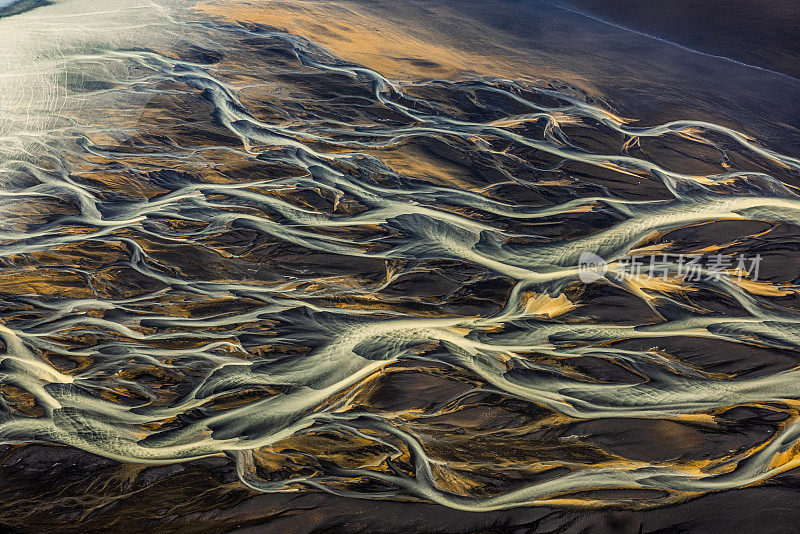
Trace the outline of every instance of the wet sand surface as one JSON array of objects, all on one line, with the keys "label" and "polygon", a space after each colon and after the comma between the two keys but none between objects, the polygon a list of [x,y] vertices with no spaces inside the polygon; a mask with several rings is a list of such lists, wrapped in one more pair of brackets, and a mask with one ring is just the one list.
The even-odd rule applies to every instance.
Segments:
[{"label": "wet sand surface", "polygon": [[796,78],[800,77],[800,44],[796,38],[800,29],[800,5],[790,0],[778,1],[763,5],[748,0],[736,0],[723,3],[713,2],[695,2],[684,0],[670,0],[654,3],[642,3],[626,0],[613,2],[594,0],[568,0],[552,4],[572,9],[605,21],[658,37],[701,52],[720,56],[780,73]]},{"label": "wet sand surface", "polygon": [[[685,49],[542,2],[379,2],[311,0],[115,6],[61,2],[0,20],[0,29],[15,37],[0,59],[10,74],[0,80],[0,162],[4,184],[0,204],[1,385],[0,523],[9,531],[142,532],[703,532],[713,529],[794,531],[800,428],[800,298],[800,221],[797,80]],[[662,277],[629,271],[657,260]],[[587,271],[586,254],[602,264]]]},{"label": "wet sand surface", "polygon": [[[570,533],[597,532],[627,533],[652,532],[709,532],[720,529],[731,529],[740,532],[792,532],[800,514],[792,504],[798,497],[796,477],[780,477],[781,486],[747,488],[702,497],[674,506],[647,510],[613,509],[579,511],[561,508],[529,507],[486,513],[470,513],[424,503],[368,501],[342,498],[323,493],[282,494],[262,494],[239,487],[223,460],[201,460],[177,466],[129,468],[79,452],[31,446],[7,457],[4,472],[7,479],[2,512],[7,522],[33,524],[38,528],[65,530],[65,521],[82,522],[74,531],[171,532],[265,534],[339,532],[347,534],[361,532],[391,533],[404,532],[451,533],[558,532]],[[35,508],[22,503],[22,496],[33,497],[42,504]],[[29,529],[6,528],[11,532],[24,532]],[[54,485],[55,476],[63,482]]]},{"label": "wet sand surface", "polygon": [[[258,22],[303,35],[344,57],[393,76],[430,78],[476,73],[548,83],[556,79],[591,93],[612,99],[618,110],[649,126],[684,116],[713,121],[744,130],[781,149],[796,153],[800,145],[800,107],[790,103],[800,101],[800,81],[790,75],[800,59],[793,47],[797,40],[782,38],[796,29],[791,5],[775,7],[775,11],[742,5],[736,10],[695,2],[688,5],[626,9],[625,2],[602,8],[589,2],[571,4],[533,0],[519,1],[491,0],[484,2],[368,2],[307,0],[299,2],[246,3],[200,4],[202,10],[225,19]],[[753,64],[768,69],[773,63],[754,61],[763,57],[784,58],[774,73],[688,50],[679,32],[692,33],[693,24],[678,24],[681,17],[697,22],[696,35],[706,37],[708,51],[737,59],[728,50],[757,50]],[[669,39],[675,30],[677,46],[625,29],[630,22],[631,29]],[[747,33],[736,29],[748,23],[744,13],[750,8],[757,29]],[[337,23],[324,25],[315,22],[323,18]],[[603,22],[605,14],[616,27]],[[733,26],[729,20],[746,19]]]}]

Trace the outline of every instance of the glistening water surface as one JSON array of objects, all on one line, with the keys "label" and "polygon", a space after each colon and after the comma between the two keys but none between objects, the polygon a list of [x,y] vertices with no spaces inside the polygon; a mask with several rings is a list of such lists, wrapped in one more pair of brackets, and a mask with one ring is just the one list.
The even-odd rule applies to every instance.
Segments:
[{"label": "glistening water surface", "polygon": [[[769,483],[800,465],[798,245],[800,160],[731,125],[686,116],[650,125],[619,114],[613,101],[564,81],[540,82],[461,69],[450,77],[390,76],[283,28],[222,18],[187,5],[110,5],[68,0],[0,20],[9,44],[0,54],[0,195],[2,438],[7,469],[38,462],[35,450],[87,452],[72,462],[102,462],[103,475],[82,474],[28,496],[22,469],[6,479],[2,518],[10,528],[59,523],[63,528],[158,525],[166,531],[204,527],[175,523],[175,517],[225,508],[260,493],[325,493],[356,499],[432,503],[454,510],[484,512],[541,505],[561,509],[638,509],[672,505],[715,492]],[[178,465],[158,480],[180,477],[212,456],[220,485],[192,492],[185,479],[164,490],[182,502],[126,523],[124,502],[159,478],[147,475],[152,466]],[[631,256],[659,257],[663,277],[629,276],[624,272]],[[579,260],[587,251],[607,262],[607,270],[585,284]],[[696,277],[682,275],[683,257],[702,257]],[[733,260],[723,272],[707,277],[713,258]],[[242,525],[209,522],[215,532]]]}]

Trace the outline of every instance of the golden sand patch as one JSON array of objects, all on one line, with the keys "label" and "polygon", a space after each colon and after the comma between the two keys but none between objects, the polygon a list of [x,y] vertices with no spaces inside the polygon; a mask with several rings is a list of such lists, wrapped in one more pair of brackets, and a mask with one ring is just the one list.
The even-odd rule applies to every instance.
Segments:
[{"label": "golden sand patch", "polygon": [[792,293],[794,291],[781,288],[769,282],[748,280],[749,279],[731,277],[731,280],[745,290],[752,294],[763,296],[770,296],[775,297],[786,296]]},{"label": "golden sand patch", "polygon": [[543,315],[551,317],[555,317],[564,314],[578,307],[563,294],[553,297],[546,294],[540,294],[530,293],[524,300],[524,310],[527,315]]},{"label": "golden sand patch", "polygon": [[351,0],[311,0],[299,2],[287,2],[279,0],[264,0],[257,2],[230,0],[221,2],[205,0],[197,4],[196,9],[204,14],[229,23],[244,22],[263,24],[286,32],[304,37],[326,48],[341,58],[363,65],[394,79],[457,78],[469,73],[536,81],[560,79],[587,90],[586,81],[547,65],[515,47],[516,41],[512,35],[498,35],[498,31],[447,6],[438,6],[436,16],[426,19],[424,2],[410,2],[405,9],[391,11],[391,7],[356,2]]}]

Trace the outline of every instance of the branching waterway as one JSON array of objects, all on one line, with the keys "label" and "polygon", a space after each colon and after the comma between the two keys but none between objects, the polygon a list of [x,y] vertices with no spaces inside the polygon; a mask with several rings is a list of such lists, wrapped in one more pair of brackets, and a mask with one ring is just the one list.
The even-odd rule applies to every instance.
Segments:
[{"label": "branching waterway", "polygon": [[[244,484],[262,492],[317,490],[370,499],[419,499],[462,510],[485,511],[535,504],[601,506],[623,503],[646,507],[758,483],[798,466],[800,355],[799,265],[800,161],[727,126],[688,119],[645,127],[615,113],[614,106],[566,84],[539,85],[487,76],[401,81],[337,57],[312,41],[265,26],[181,22],[158,10],[151,20],[118,19],[169,39],[125,43],[108,31],[69,48],[44,43],[26,71],[19,62],[0,106],[0,261],[2,413],[0,439],[10,444],[61,444],[132,464],[167,464],[226,454]],[[682,277],[678,257],[760,258],[759,273],[728,268],[720,276]],[[664,277],[625,276],[627,258],[655,254],[664,259]],[[581,282],[580,256],[588,251],[608,263],[592,283]]]}]

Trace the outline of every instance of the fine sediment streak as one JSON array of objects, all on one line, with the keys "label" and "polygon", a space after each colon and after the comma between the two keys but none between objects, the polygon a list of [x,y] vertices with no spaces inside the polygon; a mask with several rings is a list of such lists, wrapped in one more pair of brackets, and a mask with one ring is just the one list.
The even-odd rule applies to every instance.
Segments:
[{"label": "fine sediment streak", "polygon": [[[268,492],[313,488],[366,498],[419,498],[474,512],[533,504],[602,506],[619,502],[650,505],[765,481],[798,465],[797,275],[779,269],[797,259],[799,159],[775,152],[730,127],[688,119],[642,128],[570,87],[541,87],[495,78],[401,82],[336,57],[308,40],[261,26],[184,23],[158,9],[145,27],[170,38],[139,47],[105,35],[50,55],[37,72],[19,69],[1,109],[4,222],[0,226],[2,266],[2,440],[7,443],[61,443],[125,462],[162,464],[227,453],[247,486]],[[742,409],[770,414],[771,428],[752,440],[646,457],[628,454],[579,425],[595,421],[613,430],[632,421],[670,422],[725,435],[746,424]],[[638,250],[678,253],[764,254],[766,279],[683,280],[672,263],[668,282],[618,277],[621,261]],[[607,276],[590,286],[579,283],[579,256],[590,251],[609,263]],[[40,93],[19,85],[32,77],[41,81]],[[667,439],[648,426],[655,449]]]}]

